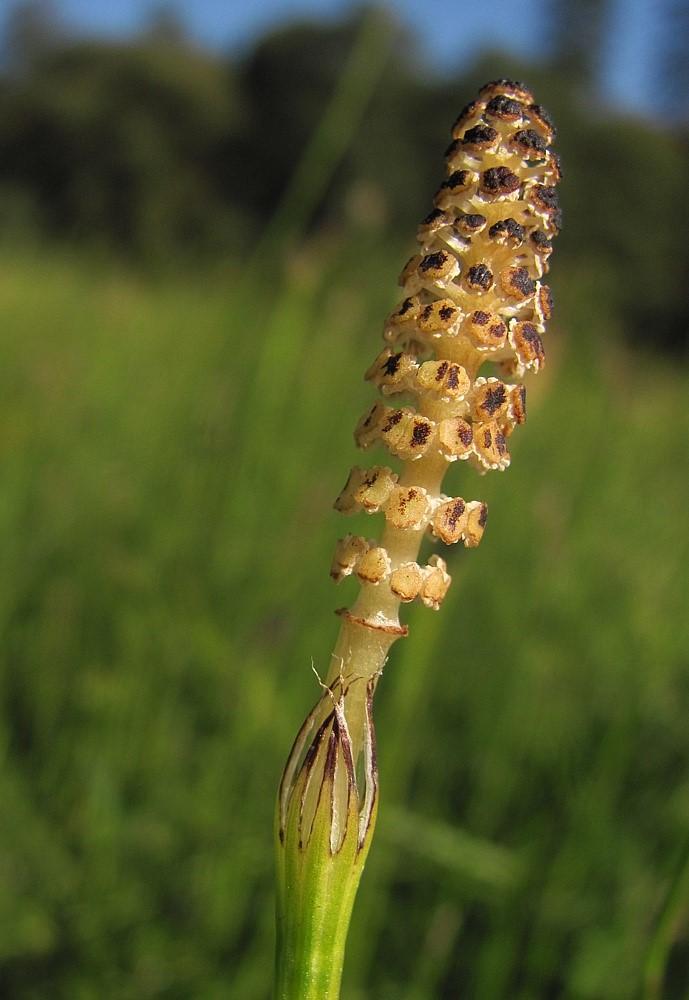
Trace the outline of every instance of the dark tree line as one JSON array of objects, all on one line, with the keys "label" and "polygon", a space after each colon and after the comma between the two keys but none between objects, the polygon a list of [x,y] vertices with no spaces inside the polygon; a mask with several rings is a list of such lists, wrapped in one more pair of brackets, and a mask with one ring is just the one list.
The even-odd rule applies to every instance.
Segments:
[{"label": "dark tree line", "polygon": [[[348,68],[366,11],[335,25],[300,23],[265,36],[242,60],[222,57],[196,47],[163,11],[140,36],[125,43],[74,39],[55,22],[48,0],[20,8],[7,25],[0,90],[0,221],[6,233],[28,229],[41,236],[101,245],[140,259],[244,252],[272,218],[302,156]],[[439,159],[451,120],[476,85],[499,74],[525,78],[539,94],[545,94],[560,128],[560,147],[565,165],[563,254],[597,269],[629,335],[651,345],[686,347],[689,316],[686,177],[689,166],[689,132],[682,126],[677,87],[659,88],[658,113],[653,120],[622,118],[597,105],[592,82],[603,53],[610,4],[565,5],[552,0],[549,62],[529,65],[503,53],[486,53],[457,77],[438,79],[426,74],[402,28],[388,22],[382,31],[380,72],[353,135],[310,218],[311,226],[361,223],[383,226],[393,235],[407,233],[425,210],[438,179]],[[686,51],[669,42],[677,78],[686,70]],[[669,0],[673,19],[683,15],[677,0]]]}]

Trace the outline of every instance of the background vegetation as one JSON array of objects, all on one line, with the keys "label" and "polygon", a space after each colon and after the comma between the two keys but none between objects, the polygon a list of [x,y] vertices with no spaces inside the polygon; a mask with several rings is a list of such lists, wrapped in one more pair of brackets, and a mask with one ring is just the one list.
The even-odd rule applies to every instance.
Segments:
[{"label": "background vegetation", "polygon": [[555,114],[561,131],[566,226],[552,272],[558,305],[546,373],[531,387],[529,428],[517,435],[508,476],[457,475],[457,489],[490,502],[490,529],[478,551],[450,555],[455,584],[441,614],[410,611],[411,637],[395,649],[377,700],[383,798],[381,821],[354,918],[344,1000],[685,998],[689,993],[689,643],[687,279],[686,55],[670,30],[654,118],[621,118],[599,102],[592,75],[605,30],[605,5],[585,4],[586,16],[574,21],[553,2],[551,45],[542,62],[526,65],[503,53],[480,53],[457,79],[429,76],[394,19],[363,11],[336,25],[300,24],[268,36],[240,60],[200,51],[167,15],[129,42],[83,41],[60,32],[41,6],[23,6],[8,23],[0,98],[0,298],[2,346],[0,652],[0,992],[17,1000],[139,998],[264,1000],[270,990],[272,941],[272,814],[274,787],[294,732],[316,690],[310,664],[324,670],[338,625],[331,612],[344,598],[325,582],[332,545],[345,526],[329,508],[355,456],[350,430],[371,396],[361,381],[417,222],[437,184],[449,124],[478,83],[498,75],[524,76]]}]

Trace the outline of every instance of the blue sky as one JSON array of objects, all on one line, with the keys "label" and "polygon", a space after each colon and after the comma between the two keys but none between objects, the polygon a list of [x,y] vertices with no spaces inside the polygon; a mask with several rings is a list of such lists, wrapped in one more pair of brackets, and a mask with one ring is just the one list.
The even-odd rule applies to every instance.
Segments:
[{"label": "blue sky", "polygon": [[[543,0],[493,0],[473,4],[465,0],[393,0],[387,5],[417,32],[421,49],[430,61],[442,69],[456,68],[480,44],[502,46],[533,55],[543,43],[543,25],[546,6]],[[352,0],[170,0],[168,5],[176,10],[192,34],[202,42],[226,49],[240,49],[247,46],[265,30],[297,16],[313,16],[334,19],[354,7]],[[609,27],[609,51],[606,58],[605,92],[616,103],[632,109],[647,107],[653,54],[656,44],[653,0],[617,0],[614,22]],[[156,4],[154,0],[56,0],[56,5],[68,23],[89,33],[126,34],[137,28]],[[13,0],[0,0],[0,10],[9,10]]]}]

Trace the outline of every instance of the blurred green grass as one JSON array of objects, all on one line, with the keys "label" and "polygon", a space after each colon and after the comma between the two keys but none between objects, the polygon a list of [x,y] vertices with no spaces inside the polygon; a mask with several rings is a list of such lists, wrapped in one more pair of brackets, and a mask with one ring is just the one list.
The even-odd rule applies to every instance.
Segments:
[{"label": "blurred green grass", "polygon": [[[349,246],[327,241],[292,254],[282,281],[270,268],[254,267],[249,283],[235,267],[206,275],[143,278],[78,257],[3,253],[0,281],[3,344],[0,503],[2,660],[0,879],[0,988],[11,998],[266,998],[272,963],[272,815],[274,788],[291,739],[317,689],[310,664],[324,672],[338,625],[331,610],[348,599],[328,584],[327,569],[336,536],[355,527],[329,508],[356,456],[350,431],[371,396],[360,375],[376,352],[382,316],[394,299],[397,252],[351,239]],[[667,964],[663,997],[685,997],[689,978],[689,910],[682,864],[688,827],[689,547],[686,511],[688,370],[623,349],[593,280],[583,272],[559,276],[560,309],[547,372],[531,389],[529,422],[515,437],[511,471],[482,479],[466,469],[452,470],[458,493],[489,500],[489,528],[479,550],[449,554],[455,583],[441,615],[410,608],[411,637],[395,647],[377,698],[382,797],[381,823],[355,912],[343,1000],[421,1000],[428,997],[632,999]]]}]

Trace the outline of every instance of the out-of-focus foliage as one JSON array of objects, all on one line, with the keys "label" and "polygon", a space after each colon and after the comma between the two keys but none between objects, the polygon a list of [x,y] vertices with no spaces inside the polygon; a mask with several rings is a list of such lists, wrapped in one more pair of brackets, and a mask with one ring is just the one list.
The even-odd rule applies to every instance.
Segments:
[{"label": "out-of-focus foliage", "polygon": [[[336,25],[302,24],[273,32],[240,60],[220,57],[194,47],[179,30],[150,30],[129,44],[71,40],[56,30],[55,43],[33,18],[30,44],[15,52],[0,83],[0,207],[5,227],[30,220],[39,233],[113,247],[147,260],[245,252],[274,212],[342,74],[366,13]],[[689,271],[688,210],[685,189],[689,163],[689,133],[671,120],[672,100],[664,108],[660,86],[655,120],[617,117],[593,100],[590,82],[597,51],[590,36],[605,14],[569,23],[554,4],[554,62],[529,65],[499,53],[481,57],[454,79],[430,76],[403,30],[388,18],[381,41],[382,73],[353,142],[313,213],[312,225],[351,223],[406,234],[424,211],[438,178],[438,159],[454,116],[476,83],[499,74],[526,78],[538,94],[545,94],[559,126],[566,179],[563,191],[566,225],[561,252],[592,269],[608,288],[626,335],[650,347],[686,348],[689,311],[685,291]],[[571,43],[570,59],[562,55],[568,37]]]},{"label": "out-of-focus foliage", "polygon": [[29,206],[41,229],[52,234],[105,242],[133,252],[153,254],[203,246],[210,249],[227,244],[239,199],[228,200],[220,182],[220,149],[237,122],[237,105],[229,67],[185,47],[144,41],[134,44],[73,43],[43,52],[22,76],[5,82],[0,110],[3,150],[2,171],[6,202],[13,188]]},{"label": "out-of-focus foliage", "polygon": [[498,74],[524,77],[551,108],[560,126],[566,222],[552,272],[558,308],[548,344],[548,368],[530,391],[528,426],[515,435],[513,468],[481,480],[464,469],[452,469],[449,491],[487,499],[491,508],[486,540],[476,552],[448,554],[455,582],[442,614],[409,610],[410,637],[396,647],[377,696],[382,816],[353,920],[344,993],[348,1000],[542,1000],[686,1000],[689,978],[688,623],[689,553],[686,506],[689,375],[683,362],[630,347],[684,346],[687,326],[687,140],[674,104],[652,121],[618,118],[589,100],[576,75],[487,53],[455,79],[430,78],[397,33],[369,105],[312,216],[309,234],[282,259],[272,236],[285,188],[348,67],[362,22],[297,27],[268,36],[240,61],[196,50],[173,23],[161,21],[131,44],[75,41],[42,20],[14,22],[16,44],[0,85],[0,356],[0,631],[0,995],[15,1000],[265,1000],[270,988],[273,935],[272,805],[280,768],[307,703],[319,693],[310,665],[325,673],[338,623],[331,610],[348,599],[326,581],[329,556],[338,531],[372,532],[371,521],[343,522],[328,509],[355,457],[351,428],[372,398],[360,375],[378,349],[382,318],[395,300],[395,279],[437,182],[449,124],[477,85]]}]

